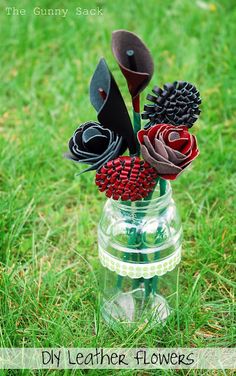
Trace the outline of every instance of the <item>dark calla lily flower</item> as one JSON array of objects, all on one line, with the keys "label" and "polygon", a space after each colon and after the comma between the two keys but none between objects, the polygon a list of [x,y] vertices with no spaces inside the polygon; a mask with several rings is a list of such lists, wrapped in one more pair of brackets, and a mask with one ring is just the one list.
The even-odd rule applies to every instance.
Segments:
[{"label": "dark calla lily flower", "polygon": [[123,153],[125,149],[123,141],[123,138],[111,130],[103,127],[99,123],[90,121],[85,123],[78,127],[71,138],[69,142],[69,146],[70,152],[65,155],[66,158],[82,163],[91,165],[92,166],[83,171],[84,172],[92,170],[96,170],[103,166],[107,162],[115,158]]},{"label": "dark calla lily flower", "polygon": [[136,154],[136,145],[134,133],[131,121],[128,112],[121,94],[113,76],[112,75],[104,59],[102,58],[96,68],[90,84],[90,100],[97,112],[97,118],[102,125],[121,136],[129,149],[131,154]]},{"label": "dark calla lily flower", "polygon": [[112,33],[112,50],[115,57],[119,65],[121,70],[127,81],[128,86],[130,93],[133,98],[140,94],[142,90],[143,91],[150,81],[152,77],[154,69],[154,64],[150,52],[141,39],[135,34],[126,30],[117,30]]}]

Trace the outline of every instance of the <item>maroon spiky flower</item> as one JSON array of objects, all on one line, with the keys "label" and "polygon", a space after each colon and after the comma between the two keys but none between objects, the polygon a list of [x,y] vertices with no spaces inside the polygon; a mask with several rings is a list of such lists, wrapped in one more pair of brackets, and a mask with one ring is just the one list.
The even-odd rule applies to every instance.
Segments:
[{"label": "maroon spiky flower", "polygon": [[123,157],[119,157],[106,163],[103,167],[98,170],[95,182],[101,192],[105,192],[107,197],[111,197],[115,200],[120,199],[124,201],[130,200],[133,201],[140,200],[148,196],[148,195],[154,188],[158,175],[155,169],[153,168],[146,162],[137,157],[131,157],[125,156]]}]

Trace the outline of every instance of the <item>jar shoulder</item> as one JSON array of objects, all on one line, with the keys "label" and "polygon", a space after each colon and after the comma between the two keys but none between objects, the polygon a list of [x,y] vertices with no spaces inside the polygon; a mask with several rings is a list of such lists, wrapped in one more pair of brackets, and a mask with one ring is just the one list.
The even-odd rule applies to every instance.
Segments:
[{"label": "jar shoulder", "polygon": [[99,225],[99,233],[113,240],[113,243],[125,244],[126,246],[132,232],[136,234],[136,242],[141,241],[143,247],[152,247],[158,244],[173,242],[182,235],[182,230],[181,221],[177,207],[173,199],[171,199],[168,204],[161,208],[151,208],[144,211],[135,210],[122,210],[115,207],[108,201],[105,204]]}]

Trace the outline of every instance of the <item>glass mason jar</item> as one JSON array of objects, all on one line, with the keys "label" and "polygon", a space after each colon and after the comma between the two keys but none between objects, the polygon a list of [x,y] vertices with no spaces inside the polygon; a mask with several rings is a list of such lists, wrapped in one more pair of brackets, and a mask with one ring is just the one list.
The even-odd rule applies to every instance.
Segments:
[{"label": "glass mason jar", "polygon": [[99,256],[102,266],[101,280],[102,300],[102,315],[109,325],[113,326],[120,323],[131,324],[137,324],[149,322],[152,326],[165,321],[171,312],[171,308],[175,302],[177,285],[177,270],[181,257],[182,230],[180,218],[173,199],[170,183],[167,182],[165,195],[159,196],[159,184],[150,200],[145,200],[133,202],[108,199],[104,207],[98,229],[98,238]]}]

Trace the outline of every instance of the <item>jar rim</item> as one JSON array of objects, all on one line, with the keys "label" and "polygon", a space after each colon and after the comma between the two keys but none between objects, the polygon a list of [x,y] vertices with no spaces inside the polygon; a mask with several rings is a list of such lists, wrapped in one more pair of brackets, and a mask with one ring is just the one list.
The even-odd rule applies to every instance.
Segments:
[{"label": "jar rim", "polygon": [[[159,183],[158,183],[153,192],[153,197],[149,200],[145,200],[145,199],[134,201],[122,201],[121,199],[117,200],[115,200],[111,198],[109,200],[114,206],[123,210],[131,211],[132,210],[142,211],[144,210],[157,208],[160,209],[164,207],[170,202],[172,194],[172,190],[170,182],[167,179],[166,184],[166,192],[161,197],[159,194],[159,187],[160,187]],[[158,195],[154,195],[158,193]]]}]

